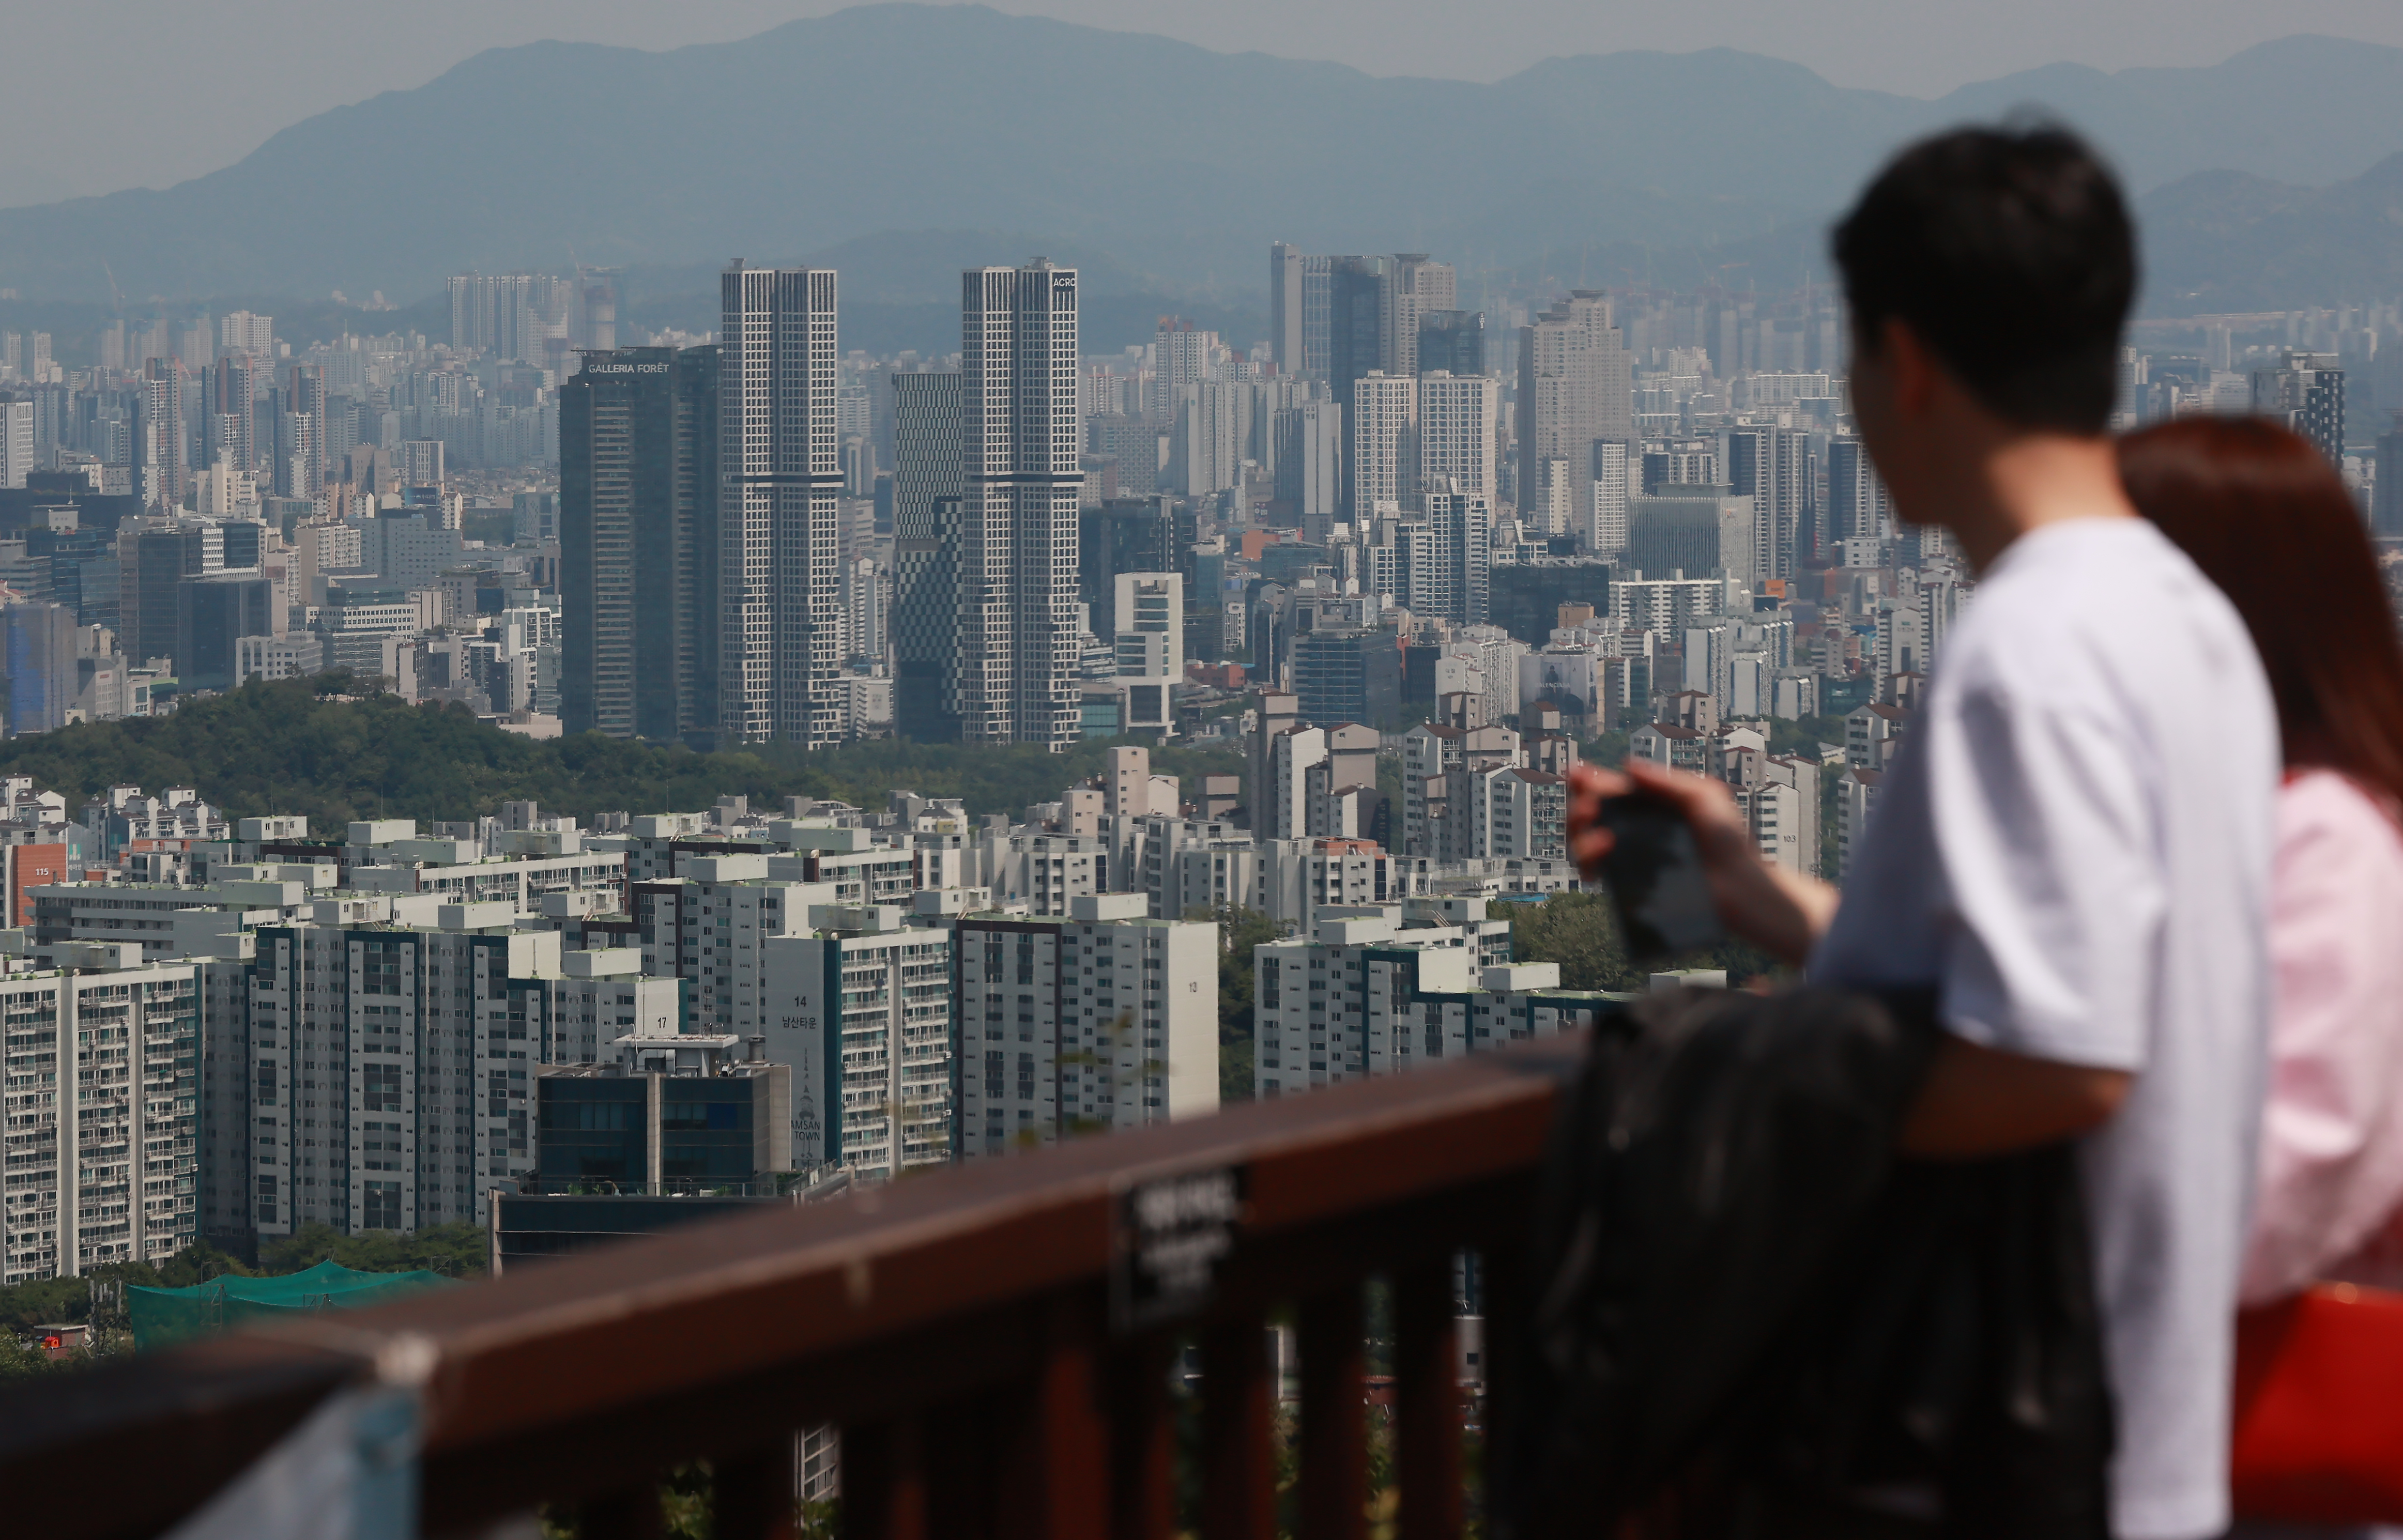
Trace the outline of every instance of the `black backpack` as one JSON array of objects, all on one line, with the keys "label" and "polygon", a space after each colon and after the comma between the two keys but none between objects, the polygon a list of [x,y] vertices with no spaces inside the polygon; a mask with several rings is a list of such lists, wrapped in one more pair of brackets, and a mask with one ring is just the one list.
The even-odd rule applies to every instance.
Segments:
[{"label": "black backpack", "polygon": [[1767,996],[1719,991],[1668,991],[1597,1030],[1590,1059],[1556,1125],[1538,1201],[1532,1261],[1534,1312],[1501,1347],[1517,1368],[1494,1473],[1496,1531],[1518,1537],[1635,1533],[1688,1540],[1775,1534],[1795,1503],[1842,1507],[1866,1489],[1918,1488],[1940,1498],[1947,1534],[2104,1540],[2111,1422],[2075,1152],[2066,1145],[1984,1161],[1897,1161],[1895,1138],[1940,1037],[1930,997],[1804,988]]}]

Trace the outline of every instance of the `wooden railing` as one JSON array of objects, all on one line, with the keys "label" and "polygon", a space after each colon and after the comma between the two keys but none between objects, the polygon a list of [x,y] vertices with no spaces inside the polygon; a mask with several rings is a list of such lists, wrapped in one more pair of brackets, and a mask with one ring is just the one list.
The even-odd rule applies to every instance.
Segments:
[{"label": "wooden railing", "polygon": [[[688,1462],[710,1462],[717,1540],[764,1540],[791,1533],[793,1430],[830,1423],[842,1429],[842,1531],[851,1537],[1031,1535],[1166,1540],[1181,1466],[1208,1539],[1272,1536],[1277,1530],[1276,1382],[1265,1328],[1271,1311],[1292,1311],[1300,1361],[1298,1520],[1302,1536],[1366,1536],[1368,1474],[1363,1283],[1388,1282],[1397,1533],[1406,1540],[1458,1534],[1464,1523],[1463,1427],[1453,1305],[1454,1256],[1476,1252],[1490,1318],[1513,1320],[1532,1182],[1559,1088],[1584,1048],[1577,1036],[1532,1042],[1443,1065],[868,1188],[830,1202],[718,1220],[355,1314],[326,1314],[23,1387],[0,1398],[0,1497],[12,1533],[51,1540],[110,1540],[164,1533],[341,1388],[377,1380],[418,1387],[422,1435],[418,1472],[423,1533],[466,1535],[547,1503],[576,1512],[585,1540],[656,1533],[658,1478]],[[1171,1374],[1186,1343],[1200,1344],[1199,1449],[1179,1450]]]}]

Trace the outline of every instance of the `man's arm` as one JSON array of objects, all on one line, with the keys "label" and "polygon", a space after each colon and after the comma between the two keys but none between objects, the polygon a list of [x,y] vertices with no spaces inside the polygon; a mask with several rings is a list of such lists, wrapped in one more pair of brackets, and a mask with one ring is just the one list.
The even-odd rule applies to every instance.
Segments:
[{"label": "man's arm", "polygon": [[2127,1095],[2133,1077],[2125,1072],[2064,1063],[1987,1048],[1947,1034],[1905,1122],[1899,1144],[1905,1154],[1925,1158],[1962,1158],[1996,1155],[2058,1142],[2092,1131],[2112,1117]]},{"label": "man's arm", "polygon": [[1580,764],[1572,773],[1568,812],[1569,854],[1589,874],[1611,847],[1611,836],[1598,822],[1603,798],[1638,790],[1662,798],[1676,806],[1691,827],[1716,911],[1729,931],[1790,965],[1800,966],[1831,921],[1837,907],[1838,891],[1825,882],[1777,867],[1761,859],[1756,842],[1728,787],[1718,781],[1632,759],[1621,771]]}]

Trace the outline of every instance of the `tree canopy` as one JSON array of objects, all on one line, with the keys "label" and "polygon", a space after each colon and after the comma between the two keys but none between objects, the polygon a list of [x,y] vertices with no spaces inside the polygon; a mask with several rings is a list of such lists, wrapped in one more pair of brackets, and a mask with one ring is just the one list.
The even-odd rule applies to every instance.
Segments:
[{"label": "tree canopy", "polygon": [[[813,753],[782,743],[711,752],[584,734],[540,742],[482,723],[458,704],[412,706],[387,693],[350,699],[351,679],[337,673],[306,681],[253,682],[223,695],[194,699],[166,716],[78,725],[0,743],[0,772],[27,774],[75,802],[113,784],[190,785],[230,816],[303,813],[321,833],[355,819],[388,817],[459,822],[495,812],[502,801],[535,799],[547,811],[586,818],[604,811],[641,812],[707,809],[721,796],[741,795],[771,811],[790,795],[829,798],[880,810],[893,788],[965,800],[970,813],[1020,812],[1030,804],[1056,799],[1065,785],[1099,772],[1113,741],[1087,740],[1058,755],[1035,746],[992,747],[869,740]],[[1154,772],[1178,775],[1197,793],[1200,774],[1241,771],[1239,756],[1154,745]]]}]

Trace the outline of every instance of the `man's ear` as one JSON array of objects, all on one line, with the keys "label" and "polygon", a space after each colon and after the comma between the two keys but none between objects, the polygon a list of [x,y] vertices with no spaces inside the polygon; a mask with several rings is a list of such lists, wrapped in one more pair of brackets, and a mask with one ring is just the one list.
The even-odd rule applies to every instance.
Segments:
[{"label": "man's ear", "polygon": [[1915,416],[1926,412],[1940,387],[1942,371],[1932,353],[1907,322],[1898,317],[1888,317],[1883,325],[1881,342],[1887,372],[1893,387],[1892,399],[1896,409]]}]

